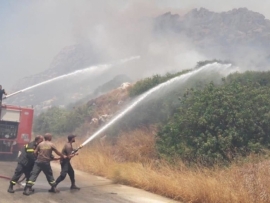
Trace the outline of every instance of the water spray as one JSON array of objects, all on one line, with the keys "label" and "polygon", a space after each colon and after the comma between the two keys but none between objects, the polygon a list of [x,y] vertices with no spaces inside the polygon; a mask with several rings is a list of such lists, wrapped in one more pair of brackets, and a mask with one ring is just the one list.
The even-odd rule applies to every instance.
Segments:
[{"label": "water spray", "polygon": [[227,75],[229,73],[233,71],[228,71],[228,67],[229,68],[233,66],[231,64],[227,64],[225,65],[217,63],[212,63],[214,64],[208,64],[198,69],[189,72],[171,79],[166,82],[162,83],[155,87],[149,90],[145,93],[142,95],[129,106],[124,110],[116,116],[109,122],[96,132],[79,146],[79,148],[75,149],[73,152],[74,155],[80,149],[99,135],[118,120],[128,113],[130,111],[148,96],[164,87],[165,87],[175,82],[179,81],[184,82],[192,76],[202,71],[207,70],[219,71],[220,72],[225,71]]},{"label": "water spray", "polygon": [[83,69],[79,70],[63,75],[50,79],[34,85],[18,91],[10,94],[5,97],[4,99],[26,91],[40,86],[54,81],[68,77],[74,75],[83,73],[92,71],[93,72],[98,70],[99,71],[103,71],[113,66],[122,64],[132,60],[139,59],[140,59],[140,56],[134,56],[124,59],[122,59],[114,63],[101,65],[93,66]]}]

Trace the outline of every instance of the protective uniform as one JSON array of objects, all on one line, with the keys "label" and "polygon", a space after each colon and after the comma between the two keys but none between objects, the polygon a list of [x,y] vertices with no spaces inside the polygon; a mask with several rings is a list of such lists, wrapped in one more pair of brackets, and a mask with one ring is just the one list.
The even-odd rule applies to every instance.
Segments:
[{"label": "protective uniform", "polygon": [[13,186],[15,185],[22,175],[23,174],[25,174],[26,180],[27,181],[28,181],[30,177],[30,173],[34,165],[36,158],[34,151],[37,145],[38,144],[34,141],[25,145],[23,149],[22,148],[21,153],[18,159],[18,163],[13,176],[10,182],[10,186],[9,187],[8,192],[13,193],[14,193]]},{"label": "protective uniform", "polygon": [[36,150],[38,153],[37,160],[36,160],[32,171],[29,179],[26,184],[25,190],[23,194],[25,195],[29,195],[32,187],[41,171],[44,173],[47,179],[48,182],[52,187],[54,189],[49,192],[58,192],[56,189],[56,184],[54,179],[53,174],[50,163],[51,160],[53,159],[52,152],[56,150],[58,152],[54,144],[51,142],[47,140],[45,140],[38,145]]},{"label": "protective uniform", "polygon": [[6,91],[4,89],[3,90],[1,86],[0,93],[0,100],[2,104],[3,95],[5,95],[3,94],[7,95]]},{"label": "protective uniform", "polygon": [[2,105],[3,95],[7,95],[7,94],[4,89],[3,90],[1,84],[0,87],[0,115],[2,110]]}]

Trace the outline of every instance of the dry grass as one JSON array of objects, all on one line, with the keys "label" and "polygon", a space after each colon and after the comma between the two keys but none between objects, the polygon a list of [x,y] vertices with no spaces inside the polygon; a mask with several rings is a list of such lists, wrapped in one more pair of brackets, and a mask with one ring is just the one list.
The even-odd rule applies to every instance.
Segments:
[{"label": "dry grass", "polygon": [[[104,176],[116,182],[144,189],[179,201],[194,203],[265,203],[270,202],[270,163],[267,161],[250,161],[249,163],[233,164],[228,168],[217,167],[211,169],[200,167],[194,168],[190,168],[184,165],[181,161],[173,166],[164,161],[158,159],[155,149],[155,128],[142,129],[124,133],[116,140],[111,140],[99,138],[86,146],[80,151],[80,155],[73,159],[72,161],[75,168],[94,174]],[[97,117],[103,114],[113,114],[122,108],[128,100],[128,94],[127,90],[118,89],[89,102],[95,103],[96,109],[94,116]],[[83,130],[88,133],[78,133],[91,135],[99,126],[94,126],[86,123]],[[66,139],[61,139],[57,141],[57,149],[61,149]],[[83,141],[77,140],[77,144]],[[119,105],[120,101],[124,102]]]},{"label": "dry grass", "polygon": [[213,169],[209,169],[200,167],[194,168],[189,168],[180,162],[173,166],[156,158],[157,157],[154,146],[155,140],[154,129],[144,129],[135,131],[121,135],[117,141],[112,142],[109,140],[96,140],[88,145],[80,151],[80,155],[72,160],[74,166],[78,169],[94,174],[106,177],[116,182],[140,188],[177,200],[185,202],[200,203],[263,203],[270,202],[270,173],[269,162],[263,161],[258,163],[238,164],[234,164],[228,168],[217,167]]}]

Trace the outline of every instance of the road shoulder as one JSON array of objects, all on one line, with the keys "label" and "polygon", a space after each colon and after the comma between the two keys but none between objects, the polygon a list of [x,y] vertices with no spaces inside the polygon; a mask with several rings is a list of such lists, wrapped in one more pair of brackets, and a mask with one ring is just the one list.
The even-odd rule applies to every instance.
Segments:
[{"label": "road shoulder", "polygon": [[[117,184],[115,184],[110,180],[103,177],[92,175],[88,173],[77,170],[75,170],[76,181],[79,186],[80,182],[82,182],[85,186],[86,182],[92,186],[96,186],[100,190],[108,194],[116,195],[130,202],[139,203],[180,203],[177,201],[175,201],[165,197],[158,195],[152,193],[144,190],[128,186]],[[55,168],[60,169],[60,164],[54,162],[53,164],[52,162],[52,167]]]}]

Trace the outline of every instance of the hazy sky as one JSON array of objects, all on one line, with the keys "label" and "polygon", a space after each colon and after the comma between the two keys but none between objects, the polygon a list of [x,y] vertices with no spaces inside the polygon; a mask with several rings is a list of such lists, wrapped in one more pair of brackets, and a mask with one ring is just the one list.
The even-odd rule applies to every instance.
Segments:
[{"label": "hazy sky", "polygon": [[[49,67],[53,58],[63,47],[81,42],[85,40],[90,40],[93,45],[97,49],[106,51],[106,56],[112,59],[116,59],[128,53],[134,53],[139,50],[145,49],[142,44],[150,41],[146,31],[140,26],[135,27],[137,22],[163,13],[167,11],[182,14],[193,8],[204,7],[214,11],[225,11],[239,7],[246,7],[251,10],[259,12],[270,18],[270,3],[266,0],[229,0],[225,1],[209,0],[115,0],[11,0],[0,0],[0,43],[1,47],[0,52],[0,83],[8,90],[19,78],[37,73]],[[155,43],[147,48],[155,47],[155,51],[158,50]],[[198,57],[195,52],[194,59]],[[160,45],[159,49],[163,49]]]}]

